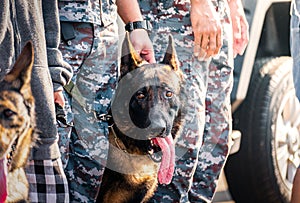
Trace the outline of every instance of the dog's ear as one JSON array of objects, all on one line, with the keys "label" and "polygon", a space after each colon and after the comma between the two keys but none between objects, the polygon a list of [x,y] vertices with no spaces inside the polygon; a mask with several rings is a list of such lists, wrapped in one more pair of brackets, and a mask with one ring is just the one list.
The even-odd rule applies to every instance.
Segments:
[{"label": "dog's ear", "polygon": [[136,51],[133,47],[133,46],[130,40],[129,34],[127,31],[123,42],[122,49],[121,65],[120,69],[121,73],[121,77],[125,75],[127,73],[137,68],[141,65],[142,65],[144,61],[142,58]]},{"label": "dog's ear", "polygon": [[[27,42],[23,49],[21,53],[18,57],[11,71],[6,75],[4,80],[9,83],[15,88],[20,90],[20,91],[24,96],[29,95],[31,95],[31,83],[30,85],[31,78],[32,68],[34,61],[34,52],[33,45],[31,41],[30,41],[28,42]],[[28,94],[29,92],[30,90],[30,94]]]},{"label": "dog's ear", "polygon": [[174,45],[173,38],[170,34],[169,36],[169,42],[164,58],[162,62],[163,64],[167,64],[171,66],[175,71],[177,71],[179,67],[179,63],[177,57],[176,51]]}]

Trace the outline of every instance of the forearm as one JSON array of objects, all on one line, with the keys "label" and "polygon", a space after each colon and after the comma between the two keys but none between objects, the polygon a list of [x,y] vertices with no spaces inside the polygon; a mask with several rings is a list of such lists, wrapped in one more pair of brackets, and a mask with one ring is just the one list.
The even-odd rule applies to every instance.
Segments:
[{"label": "forearm", "polygon": [[[154,63],[155,61],[153,47],[146,30],[140,28],[134,30],[130,32],[130,36],[131,42],[136,51],[148,62],[150,63]],[[118,13],[121,18],[125,24],[132,22],[139,21],[143,21],[143,17],[141,13],[139,5],[137,1],[138,0],[117,0],[116,4],[118,9]]]},{"label": "forearm", "polygon": [[229,4],[230,10],[238,10],[243,8],[243,6],[241,0],[227,0],[228,4]]},{"label": "forearm", "polygon": [[211,0],[190,0],[191,5],[199,4],[203,5],[204,4],[210,4],[211,2]]},{"label": "forearm", "polygon": [[46,40],[47,52],[48,65],[52,80],[54,88],[54,90],[61,90],[64,85],[68,83],[71,78],[73,73],[72,71],[72,67],[63,60],[62,55],[59,49],[60,36],[59,19],[59,15],[57,5],[57,3],[53,1],[42,1],[43,15],[44,20],[45,36]]},{"label": "forearm", "polygon": [[125,24],[129,22],[140,21],[144,20],[140,11],[140,8],[137,1],[135,0],[117,0],[116,4],[117,4],[118,9],[118,13],[121,18]]}]

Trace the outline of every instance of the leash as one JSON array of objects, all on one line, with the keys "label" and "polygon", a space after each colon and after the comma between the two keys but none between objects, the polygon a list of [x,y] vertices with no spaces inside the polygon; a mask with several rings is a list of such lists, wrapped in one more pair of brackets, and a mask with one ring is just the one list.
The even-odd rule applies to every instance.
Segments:
[{"label": "leash", "polygon": [[72,96],[81,106],[85,111],[86,109],[86,105],[85,100],[77,86],[71,81],[66,85],[64,87],[65,91],[71,95],[72,95]]},{"label": "leash", "polygon": [[[127,150],[126,149],[125,145],[124,144],[118,137],[114,129],[115,124],[114,126],[114,124],[110,125],[109,128],[111,129],[112,135],[113,133],[115,143],[118,149],[122,150],[123,152],[129,154]],[[125,149],[122,149],[122,148],[119,143],[119,141],[121,141]]]},{"label": "leash", "polygon": [[[72,98],[76,100],[86,113],[86,101],[84,97],[82,95],[80,91],[74,82],[70,81],[67,85],[64,86],[65,91],[72,96]],[[96,118],[104,122],[108,122],[112,120],[112,116],[108,114],[99,114],[96,112],[95,111]]]}]

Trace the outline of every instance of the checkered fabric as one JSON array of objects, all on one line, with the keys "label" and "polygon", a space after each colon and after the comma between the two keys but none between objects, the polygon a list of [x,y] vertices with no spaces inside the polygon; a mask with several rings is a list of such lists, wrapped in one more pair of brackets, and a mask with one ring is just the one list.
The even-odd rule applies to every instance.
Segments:
[{"label": "checkered fabric", "polygon": [[61,159],[57,159],[53,160],[29,160],[26,168],[26,172],[29,184],[30,190],[29,194],[30,202],[33,203],[39,203],[43,202],[52,203],[69,203],[69,197],[68,184],[63,169]]}]

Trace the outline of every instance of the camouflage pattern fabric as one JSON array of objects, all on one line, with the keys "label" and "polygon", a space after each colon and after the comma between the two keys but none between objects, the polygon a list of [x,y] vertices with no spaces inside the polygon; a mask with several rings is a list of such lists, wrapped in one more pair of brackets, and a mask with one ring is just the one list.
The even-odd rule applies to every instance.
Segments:
[{"label": "camouflage pattern fabric", "polygon": [[115,0],[63,0],[58,0],[58,5],[60,13],[60,20],[70,22],[83,22],[97,24],[105,27],[116,22],[117,16],[117,7],[115,3],[117,1]]},{"label": "camouflage pattern fabric", "polygon": [[82,106],[76,99],[77,95],[70,95],[64,91],[66,101],[65,114],[65,122],[58,122],[60,139],[59,143],[66,175],[69,182],[70,198],[70,202],[94,202],[97,196],[99,190],[104,169],[106,162],[109,144],[107,139],[108,133],[108,124],[98,119],[98,115],[106,114],[110,106],[110,102],[116,86],[118,54],[118,43],[117,27],[116,23],[110,25],[104,28],[98,25],[89,23],[71,23],[75,29],[75,34],[76,38],[67,42],[61,42],[60,47],[64,58],[73,68],[75,73],[72,81],[76,86],[85,102]]},{"label": "camouflage pattern fabric", "polygon": [[186,124],[181,136],[177,141],[176,148],[176,168],[171,185],[160,185],[150,202],[210,202],[215,192],[217,182],[221,171],[228,155],[228,137],[231,131],[231,118],[230,95],[232,89],[233,79],[233,60],[231,46],[232,48],[232,30],[229,18],[227,1],[222,0],[214,1],[213,2],[222,20],[223,30],[223,46],[220,53],[208,62],[201,62],[193,57],[193,36],[189,13],[190,7],[190,1],[178,0],[180,1],[144,0],[138,0],[145,18],[151,22],[153,27],[149,35],[153,41],[157,61],[161,61],[162,56],[160,55],[166,48],[166,39],[169,34],[173,35],[175,42],[175,46],[182,69],[185,74],[186,84],[187,107],[185,116]]}]

